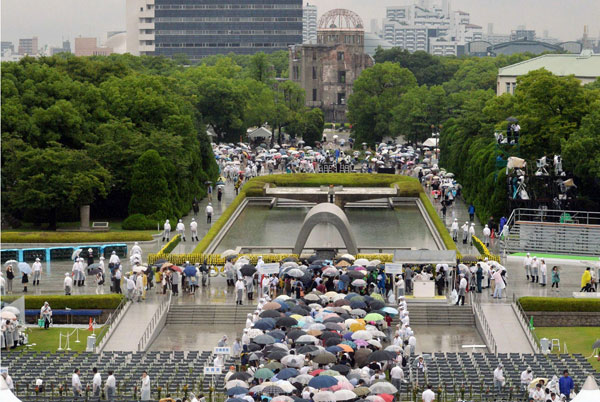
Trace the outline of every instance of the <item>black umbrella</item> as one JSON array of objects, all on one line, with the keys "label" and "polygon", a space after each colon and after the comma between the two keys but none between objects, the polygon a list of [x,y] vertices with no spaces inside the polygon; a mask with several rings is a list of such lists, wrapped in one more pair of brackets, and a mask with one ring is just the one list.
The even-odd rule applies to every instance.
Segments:
[{"label": "black umbrella", "polygon": [[274,351],[270,352],[267,356],[268,359],[280,361],[283,357],[287,356],[289,354],[285,351],[280,349],[275,349]]},{"label": "black umbrella", "polygon": [[236,372],[229,377],[229,381],[233,380],[237,380],[246,381],[252,377],[249,373],[245,372]]},{"label": "black umbrella", "polygon": [[335,365],[330,368],[331,370],[338,371],[340,374],[345,375],[349,373],[351,368],[346,365],[338,364],[336,365]]},{"label": "black umbrella", "polygon": [[254,352],[258,351],[262,349],[262,346],[261,346],[257,344],[251,343],[247,345],[247,347],[248,351],[253,352]]},{"label": "black umbrella", "polygon": [[339,344],[343,341],[338,337],[331,337],[325,341],[325,347],[334,346]]},{"label": "black umbrella", "polygon": [[238,257],[237,256],[236,254],[232,254],[234,255],[230,255],[226,257],[226,260],[229,261],[233,260]]},{"label": "black umbrella", "polygon": [[257,271],[255,267],[253,265],[249,264],[245,264],[240,270],[243,276],[250,276],[254,275]]},{"label": "black umbrella", "polygon": [[291,317],[282,317],[276,320],[276,326],[279,327],[290,327],[298,324],[297,320]]},{"label": "black umbrella", "polygon": [[506,120],[506,121],[511,122],[517,122],[518,120],[517,118],[510,116],[512,117],[508,117]]},{"label": "black umbrella", "polygon": [[292,256],[288,257],[287,257],[282,260],[282,262],[298,262],[298,259],[296,257]]},{"label": "black umbrella", "polygon": [[305,345],[303,346],[302,346],[297,349],[298,353],[303,354],[307,354],[315,351],[319,349],[314,345]]},{"label": "black umbrella", "polygon": [[273,395],[277,395],[284,394],[285,392],[281,387],[274,385],[268,385],[267,387],[263,388],[261,393],[264,394]]},{"label": "black umbrella", "polygon": [[359,271],[349,271],[347,275],[351,278],[354,279],[361,279],[365,276],[362,270],[357,270]]},{"label": "black umbrella", "polygon": [[346,283],[349,283],[351,280],[350,276],[348,274],[344,274],[340,276],[340,280]]},{"label": "black umbrella", "polygon": [[463,263],[474,263],[478,262],[478,258],[474,256],[470,255],[464,255],[466,256],[462,256],[461,261]]},{"label": "black umbrella", "polygon": [[319,258],[316,254],[311,256],[307,259],[308,262],[312,264],[314,262],[320,259]]},{"label": "black umbrella", "polygon": [[284,339],[286,335],[283,331],[279,330],[274,330],[267,333],[267,335],[269,335],[273,337],[278,340],[280,340]]},{"label": "black umbrella", "polygon": [[326,322],[325,326],[327,330],[338,331],[343,331],[344,328],[339,324],[331,322],[327,323]]},{"label": "black umbrella", "polygon": [[323,332],[321,336],[320,335],[321,339],[326,340],[332,338],[340,338],[340,334],[336,332],[328,331],[324,332]]},{"label": "black umbrella", "polygon": [[274,318],[276,319],[281,317],[281,313],[279,311],[275,310],[265,310],[260,313],[260,317],[263,318]]},{"label": "black umbrella", "polygon": [[311,312],[310,311],[307,306],[297,305],[296,305],[292,307],[291,306],[290,313],[305,316],[309,314]]},{"label": "black umbrella", "polygon": [[394,354],[391,352],[383,350],[379,350],[374,352],[368,356],[368,361],[371,362],[380,362],[392,360],[395,358]]},{"label": "black umbrella", "polygon": [[301,336],[308,334],[304,331],[299,329],[293,329],[287,333],[287,337],[290,339],[295,340]]},{"label": "black umbrella", "polygon": [[164,263],[169,262],[165,259],[160,259],[156,261],[155,261],[153,265],[160,266],[162,266]]},{"label": "black umbrella", "polygon": [[324,320],[323,322],[324,324],[329,323],[338,323],[345,322],[343,321],[345,320],[338,316],[334,317],[330,317]]},{"label": "black umbrella", "polygon": [[369,305],[371,309],[379,310],[385,307],[385,304],[379,300],[375,300],[371,302],[370,301]]}]

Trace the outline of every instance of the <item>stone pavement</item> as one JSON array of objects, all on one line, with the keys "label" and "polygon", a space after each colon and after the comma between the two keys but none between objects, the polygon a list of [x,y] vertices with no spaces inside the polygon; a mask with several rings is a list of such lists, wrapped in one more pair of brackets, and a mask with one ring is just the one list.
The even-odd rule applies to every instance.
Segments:
[{"label": "stone pavement", "polygon": [[105,346],[104,351],[136,351],[140,340],[153,316],[159,307],[160,303],[165,296],[156,294],[152,291],[147,293],[147,297],[145,301],[132,303],[108,341]]},{"label": "stone pavement", "polygon": [[528,341],[524,331],[519,322],[517,317],[514,313],[510,304],[496,304],[482,303],[481,306],[487,322],[493,334],[498,353],[535,353]]}]

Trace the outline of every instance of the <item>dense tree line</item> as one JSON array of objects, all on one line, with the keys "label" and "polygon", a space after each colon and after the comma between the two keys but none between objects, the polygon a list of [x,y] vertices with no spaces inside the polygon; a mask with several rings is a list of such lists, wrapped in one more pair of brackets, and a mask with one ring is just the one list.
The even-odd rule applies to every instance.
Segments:
[{"label": "dense tree line", "polygon": [[221,141],[238,142],[246,134],[246,128],[267,123],[291,134],[319,139],[323,128],[322,112],[304,108],[304,91],[294,83],[275,80],[287,74],[281,55],[257,55],[238,59],[243,67],[228,57],[214,57],[197,66],[185,66],[185,60],[173,60],[157,57],[122,55],[83,58],[65,55],[37,59],[25,58],[17,63],[2,63],[2,206],[4,216],[40,224],[48,221],[53,228],[59,220],[77,220],[79,205],[92,204],[92,219],[121,217],[133,214],[143,214],[140,226],[156,226],[156,222],[168,217],[180,217],[190,210],[192,199],[205,196],[205,182],[216,178],[218,171],[207,134],[207,127],[212,127]]},{"label": "dense tree line", "polygon": [[474,203],[480,217],[487,219],[490,215],[498,217],[507,212],[505,169],[497,161],[498,156],[507,159],[496,147],[494,131],[506,132],[508,117],[513,116],[520,121],[522,135],[519,154],[535,167],[535,160],[545,155],[562,154],[565,169],[575,174],[580,196],[591,201],[590,208],[600,203],[600,171],[598,167],[600,151],[600,82],[583,86],[574,77],[557,77],[544,70],[534,71],[518,79],[515,95],[505,94],[497,98],[495,89],[498,68],[522,61],[533,56],[528,54],[487,58],[456,58],[438,57],[419,52],[411,53],[398,49],[380,50],[375,54],[376,65],[364,71],[355,82],[354,92],[349,99],[349,117],[357,144],[364,142],[371,144],[381,142],[384,138],[402,135],[409,143],[418,144],[431,136],[433,126],[440,131],[441,165],[456,174],[457,180],[463,184],[467,200]]}]

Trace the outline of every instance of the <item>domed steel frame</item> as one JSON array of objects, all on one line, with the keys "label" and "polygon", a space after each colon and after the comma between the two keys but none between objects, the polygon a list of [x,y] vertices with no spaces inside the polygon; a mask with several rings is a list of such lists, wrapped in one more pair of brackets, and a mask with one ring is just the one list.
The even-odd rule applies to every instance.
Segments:
[{"label": "domed steel frame", "polygon": [[364,29],[364,25],[362,20],[358,14],[350,10],[344,9],[333,9],[322,15],[318,24],[319,29]]}]

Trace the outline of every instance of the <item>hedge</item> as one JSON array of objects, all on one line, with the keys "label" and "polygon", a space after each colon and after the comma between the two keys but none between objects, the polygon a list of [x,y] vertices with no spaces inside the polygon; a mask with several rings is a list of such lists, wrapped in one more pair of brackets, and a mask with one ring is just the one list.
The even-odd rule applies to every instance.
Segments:
[{"label": "hedge", "polygon": [[[176,265],[182,265],[187,261],[193,264],[198,263],[202,264],[206,260],[208,265],[224,266],[226,260],[219,254],[189,253],[191,254],[148,254],[148,263],[152,264],[158,260],[164,259]],[[248,258],[252,264],[256,264],[259,256],[262,256],[265,263],[269,263],[280,262],[284,259],[290,257],[294,257],[298,258],[298,256],[293,254],[243,254],[239,256]]]},{"label": "hedge", "polygon": [[475,236],[472,236],[474,245],[480,253],[481,257],[486,258],[491,261],[495,261],[500,262],[500,257],[501,256],[492,254],[487,247],[480,239]]},{"label": "hedge", "polygon": [[528,296],[519,298],[519,301],[524,311],[536,311],[559,312],[600,312],[600,299],[586,299],[570,298],[548,297],[533,297]]},{"label": "hedge", "polygon": [[153,240],[151,233],[139,231],[117,232],[52,232],[2,232],[1,237],[2,243],[90,243],[95,242],[99,243],[106,242],[122,242],[149,241]]},{"label": "hedge", "polygon": [[122,223],[122,230],[152,230],[157,228],[157,222],[150,219],[143,214],[134,214],[127,217]]},{"label": "hedge", "polygon": [[192,254],[202,254],[211,242],[220,231],[246,197],[256,197],[263,196],[264,185],[268,183],[275,186],[288,187],[294,186],[301,187],[313,187],[330,184],[351,187],[390,187],[398,184],[398,197],[417,197],[424,192],[417,178],[388,174],[333,173],[326,174],[289,174],[260,176],[251,179],[241,188],[238,195],[226,209],[195,248]]},{"label": "hedge", "polygon": [[[123,294],[108,294],[106,295],[74,295],[70,296],[60,295],[37,295],[25,296],[25,309],[40,309],[44,304],[47,301],[52,309],[64,309],[67,307],[71,309],[116,309],[124,298]],[[8,296],[2,298],[2,302],[10,303],[21,296]]]},{"label": "hedge", "polygon": [[173,249],[180,243],[181,239],[180,234],[176,234],[159,252],[159,254],[170,254]]}]

